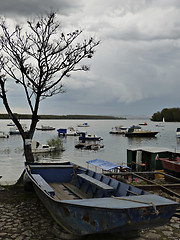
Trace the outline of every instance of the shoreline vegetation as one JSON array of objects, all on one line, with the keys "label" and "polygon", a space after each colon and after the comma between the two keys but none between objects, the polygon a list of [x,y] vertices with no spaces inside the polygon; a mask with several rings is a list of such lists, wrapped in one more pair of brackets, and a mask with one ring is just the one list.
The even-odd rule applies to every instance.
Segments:
[{"label": "shoreline vegetation", "polygon": [[180,122],[180,108],[165,108],[161,111],[157,111],[159,112],[154,113],[151,119],[153,121],[163,121],[163,119],[167,122]]},{"label": "shoreline vegetation", "polygon": [[[126,120],[126,118],[124,117],[106,116],[98,115],[39,115],[39,120],[45,120],[51,119],[55,120],[64,119],[71,119],[88,120],[86,119],[93,120]],[[30,114],[16,114],[18,119],[31,119],[32,115]],[[9,115],[7,114],[0,114],[0,119],[10,119]]]}]

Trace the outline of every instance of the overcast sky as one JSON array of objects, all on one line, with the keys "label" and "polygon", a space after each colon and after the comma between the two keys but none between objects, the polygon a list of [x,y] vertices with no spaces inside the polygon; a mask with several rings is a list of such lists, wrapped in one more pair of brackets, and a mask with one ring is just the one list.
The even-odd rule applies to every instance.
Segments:
[{"label": "overcast sky", "polygon": [[[40,108],[40,114],[93,114],[123,116],[130,115],[141,115],[152,116],[152,114],[165,108],[180,107],[180,0],[89,0],[28,0],[0,0],[0,14],[13,21],[22,21],[30,19],[35,15],[46,13],[51,9],[57,11],[64,30],[84,29],[84,35],[88,37],[93,36],[101,40],[101,44],[97,47],[94,57],[89,62],[91,68],[89,72],[80,72],[63,81],[67,92],[43,101]],[[11,96],[11,100],[14,112],[28,113],[23,96],[10,89]],[[5,112],[2,102],[0,102],[0,108],[1,112]]]}]

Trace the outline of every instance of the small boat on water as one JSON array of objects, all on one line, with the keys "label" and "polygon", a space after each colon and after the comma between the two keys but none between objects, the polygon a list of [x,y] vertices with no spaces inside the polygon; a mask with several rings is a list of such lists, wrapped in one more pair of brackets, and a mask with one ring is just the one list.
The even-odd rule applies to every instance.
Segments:
[{"label": "small boat on water", "polygon": [[55,127],[47,126],[41,125],[41,127],[39,129],[37,126],[36,130],[46,131],[50,131],[55,130]]},{"label": "small boat on water", "polygon": [[70,162],[63,162],[61,163],[26,163],[26,172],[24,178],[25,189],[30,184],[32,184],[36,193],[52,216],[56,222],[68,232],[76,236],[89,235],[104,233],[124,233],[126,237],[130,233],[145,228],[149,228],[162,225],[169,222],[179,204],[176,202],[142,190],[135,187],[108,177],[104,175],[76,165]]},{"label": "small boat on water", "polygon": [[47,144],[41,144],[40,142],[36,141],[32,141],[31,145],[32,153],[45,153],[55,151],[55,147],[54,146],[50,146]]},{"label": "small boat on water", "polygon": [[[156,124],[156,127],[164,127],[164,124],[163,123],[165,123],[165,118],[163,117],[162,122],[158,123],[158,124]],[[163,122],[163,123],[162,122]]]},{"label": "small boat on water", "polygon": [[16,125],[12,122],[11,122],[6,125],[8,126],[14,126]]},{"label": "small boat on water", "polygon": [[78,133],[80,134],[79,140],[82,141],[99,141],[103,139],[101,137],[94,134],[90,134],[83,132]]},{"label": "small boat on water", "polygon": [[177,128],[176,131],[176,137],[180,137],[180,128]]},{"label": "small boat on water", "polygon": [[80,124],[76,125],[79,127],[89,127],[89,124],[85,122],[86,123]]},{"label": "small boat on water", "polygon": [[[20,135],[20,133],[17,127],[16,126],[9,129],[9,134],[12,135]],[[28,131],[26,124],[22,124],[22,127],[25,132]]]},{"label": "small boat on water", "polygon": [[121,124],[120,126],[116,126],[112,128],[112,130],[108,133],[113,134],[125,134],[128,130],[128,128],[127,127],[123,127]]},{"label": "small boat on water", "polygon": [[147,123],[145,122],[141,123],[138,124],[140,125],[145,125],[146,127]]},{"label": "small boat on water", "polygon": [[125,133],[125,136],[130,137],[155,137],[156,133],[157,135],[158,133],[157,131],[143,130],[142,131],[141,127],[133,125],[134,126],[132,126],[129,128],[127,133]]},{"label": "small boat on water", "polygon": [[73,128],[75,127],[68,127],[67,129],[61,128],[57,130],[59,136],[78,136],[79,135],[78,131]]},{"label": "small boat on water", "polygon": [[9,138],[9,135],[2,131],[0,131],[0,138]]},{"label": "small boat on water", "polygon": [[79,149],[92,150],[98,150],[105,147],[104,146],[103,144],[95,143],[94,142],[92,143],[80,142],[76,144],[75,147],[75,148]]},{"label": "small boat on water", "polygon": [[156,127],[164,127],[164,124],[163,123],[160,123],[156,124]]}]

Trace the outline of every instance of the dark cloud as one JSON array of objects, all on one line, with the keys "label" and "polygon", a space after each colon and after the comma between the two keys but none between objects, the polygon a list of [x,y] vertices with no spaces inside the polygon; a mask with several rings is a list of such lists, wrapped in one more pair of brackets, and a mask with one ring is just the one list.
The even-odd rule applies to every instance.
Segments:
[{"label": "dark cloud", "polygon": [[10,17],[17,16],[27,16],[43,14],[50,11],[51,10],[59,12],[62,15],[68,15],[73,12],[77,8],[80,6],[79,1],[63,0],[38,0],[40,1],[34,0],[23,0],[25,1],[19,0],[1,0],[0,7],[0,14],[3,15]]},{"label": "dark cloud", "polygon": [[[40,112],[45,114],[48,106],[48,113],[61,114],[110,114],[114,115],[133,114],[146,114],[150,116],[155,112],[165,107],[179,107],[179,93],[180,83],[179,79],[180,71],[179,63],[180,55],[180,0],[115,0],[111,1],[107,0],[81,0],[77,1],[63,0],[41,0],[37,1],[33,0],[1,0],[0,14],[5,15],[12,19],[18,17],[24,20],[26,16],[35,15],[39,15],[53,10],[60,14],[62,18],[63,28],[68,31],[80,28],[85,30],[82,37],[93,36],[101,40],[101,44],[99,45],[93,58],[90,62],[91,68],[90,72],[73,74],[69,79],[62,79],[67,93],[53,97],[42,102]],[[19,92],[9,89],[11,95],[10,100],[17,112],[21,110],[25,113],[25,107],[21,104],[23,101]]]}]

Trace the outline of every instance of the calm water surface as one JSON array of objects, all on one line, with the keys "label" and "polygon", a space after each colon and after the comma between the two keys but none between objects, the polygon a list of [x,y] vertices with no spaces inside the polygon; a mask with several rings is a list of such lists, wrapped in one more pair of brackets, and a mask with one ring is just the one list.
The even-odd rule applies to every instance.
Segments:
[{"label": "calm water surface", "polygon": [[[86,131],[91,134],[95,134],[102,137],[103,139],[104,148],[97,151],[89,150],[80,150],[75,148],[75,145],[78,141],[78,137],[69,136],[62,139],[65,150],[64,152],[53,155],[48,154],[38,155],[36,160],[40,162],[51,161],[55,162],[64,161],[71,161],[85,167],[87,166],[86,161],[98,158],[106,160],[115,163],[120,163],[118,164],[126,163],[127,159],[127,149],[131,147],[146,146],[151,146],[171,148],[180,150],[180,142],[176,137],[176,128],[180,127],[180,123],[164,123],[164,127],[156,127],[156,123],[149,120],[141,120],[88,120],[90,127],[84,128],[78,128],[83,131]],[[2,176],[1,183],[8,181],[16,181],[21,174],[24,168],[24,160],[21,137],[19,135],[11,136],[7,139],[0,139],[0,176]],[[145,129],[159,131],[159,134],[154,138],[128,138],[122,135],[113,135],[108,133],[112,127],[120,125],[128,127],[133,124],[137,125],[145,121],[149,124],[141,127]],[[47,125],[55,127],[56,129],[61,128],[66,128],[72,126],[76,128],[79,123],[85,122],[81,120],[43,120],[38,123],[38,128],[42,125]],[[45,131],[36,131],[34,139],[39,141],[43,144],[46,144],[48,140],[58,136],[57,130],[47,132]],[[0,131],[9,132],[9,127],[6,125],[11,121],[7,120],[0,120]],[[29,120],[22,120],[22,123],[29,125]]]}]

